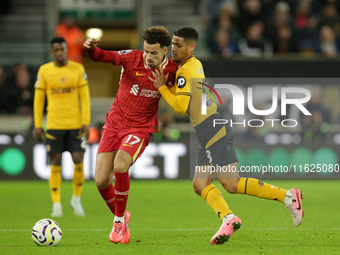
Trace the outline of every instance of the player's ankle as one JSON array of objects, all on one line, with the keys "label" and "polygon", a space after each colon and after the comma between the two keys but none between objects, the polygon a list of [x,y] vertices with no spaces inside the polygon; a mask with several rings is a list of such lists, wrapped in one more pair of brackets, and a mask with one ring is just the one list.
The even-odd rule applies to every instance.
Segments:
[{"label": "player's ankle", "polygon": [[115,216],[114,221],[114,223],[119,223],[117,222],[124,223],[124,216],[120,217],[119,216]]},{"label": "player's ankle", "polygon": [[293,201],[294,195],[288,190],[287,189],[286,195],[283,202],[286,206],[290,205]]},{"label": "player's ankle", "polygon": [[224,222],[228,221],[234,217],[236,216],[232,213],[230,213],[228,214],[227,215],[223,217],[223,222]]}]

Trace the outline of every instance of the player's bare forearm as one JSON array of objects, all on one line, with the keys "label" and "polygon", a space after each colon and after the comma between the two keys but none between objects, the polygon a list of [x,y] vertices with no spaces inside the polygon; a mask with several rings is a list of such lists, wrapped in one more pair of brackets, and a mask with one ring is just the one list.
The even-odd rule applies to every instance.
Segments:
[{"label": "player's bare forearm", "polygon": [[160,87],[167,84],[167,79],[168,81],[169,72],[168,74],[164,76],[163,70],[160,68],[152,71],[151,72],[154,78],[150,77],[149,78],[150,81],[153,82],[154,86],[159,90]]}]

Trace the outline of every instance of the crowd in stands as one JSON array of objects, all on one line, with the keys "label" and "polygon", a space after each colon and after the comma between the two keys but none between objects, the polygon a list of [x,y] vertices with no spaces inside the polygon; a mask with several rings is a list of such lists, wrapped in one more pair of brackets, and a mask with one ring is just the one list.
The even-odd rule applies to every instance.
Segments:
[{"label": "crowd in stands", "polygon": [[22,63],[18,63],[11,68],[6,68],[0,65],[0,114],[22,114],[20,115],[32,114],[33,110],[34,88],[37,70],[30,69],[27,65]]},{"label": "crowd in stands", "polygon": [[330,58],[338,56],[340,49],[340,1],[334,0],[206,0],[207,8],[209,15],[207,29],[207,45],[211,53],[217,56],[229,57],[237,53],[249,57],[262,57],[269,58],[276,54],[298,53],[308,55],[320,54]]}]

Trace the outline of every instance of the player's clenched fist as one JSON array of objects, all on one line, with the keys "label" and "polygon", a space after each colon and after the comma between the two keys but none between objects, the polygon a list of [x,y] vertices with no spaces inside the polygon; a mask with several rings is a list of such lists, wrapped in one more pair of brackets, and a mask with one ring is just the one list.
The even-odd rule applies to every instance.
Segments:
[{"label": "player's clenched fist", "polygon": [[97,47],[97,46],[100,41],[100,39],[90,38],[88,39],[87,39],[83,45],[85,49],[90,49],[96,47]]}]

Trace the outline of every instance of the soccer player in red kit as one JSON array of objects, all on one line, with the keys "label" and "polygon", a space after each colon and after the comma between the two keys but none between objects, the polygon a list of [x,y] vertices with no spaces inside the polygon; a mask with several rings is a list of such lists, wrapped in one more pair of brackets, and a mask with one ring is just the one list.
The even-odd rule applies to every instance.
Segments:
[{"label": "soccer player in red kit", "polygon": [[[106,62],[122,66],[121,78],[116,98],[109,112],[106,116],[106,122],[97,153],[95,179],[98,190],[115,217],[112,231],[109,236],[110,241],[116,243],[130,243],[130,234],[128,226],[131,215],[126,209],[130,184],[128,171],[130,167],[143,152],[150,140],[151,134],[158,132],[157,110],[160,94],[148,77],[151,76],[151,71],[161,67],[168,81],[168,86],[175,84],[176,64],[166,56],[171,40],[170,34],[167,29],[162,26],[155,26],[146,29],[142,37],[144,41],[144,51],[136,50],[106,51],[97,47],[99,39],[89,38],[84,44],[87,54],[93,61]],[[115,178],[115,185],[112,184],[113,174]]]}]

